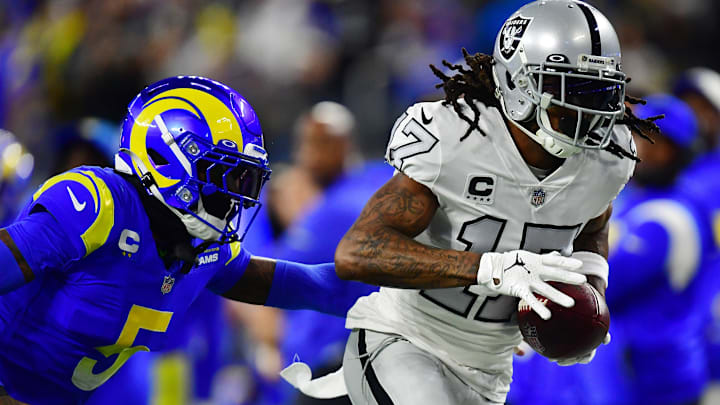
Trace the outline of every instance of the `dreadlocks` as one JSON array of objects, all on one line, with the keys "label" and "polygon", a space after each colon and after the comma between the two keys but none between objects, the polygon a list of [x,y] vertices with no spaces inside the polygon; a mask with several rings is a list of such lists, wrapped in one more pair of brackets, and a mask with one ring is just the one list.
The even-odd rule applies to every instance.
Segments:
[{"label": "dreadlocks", "polygon": [[[443,60],[442,65],[457,73],[450,77],[431,64],[430,67],[433,72],[442,82],[436,85],[436,88],[442,88],[445,93],[444,105],[451,105],[460,118],[471,125],[459,141],[465,140],[476,129],[482,136],[487,136],[479,127],[479,119],[480,113],[474,101],[501,109],[499,98],[495,97],[496,87],[492,77],[492,67],[495,61],[491,55],[479,53],[472,55],[462,48],[464,59],[469,68]],[[624,116],[616,123],[627,125],[630,130],[650,142],[654,143],[649,134],[659,132],[659,127],[653,122],[663,117],[658,116],[641,119],[635,116],[630,109],[626,108]],[[626,157],[638,161],[636,156],[611,140],[604,150],[605,150],[620,158]],[[458,101],[462,96],[474,114],[473,119],[467,116]],[[626,95],[625,102],[631,104],[645,104],[644,100]]]},{"label": "dreadlocks", "polygon": [[[433,72],[443,82],[436,85],[436,88],[442,88],[446,95],[443,105],[451,105],[460,118],[467,122],[470,126],[460,140],[462,141],[470,135],[474,129],[479,131],[485,137],[487,135],[478,127],[480,112],[473,101],[479,101],[486,105],[494,106],[500,108],[499,102],[495,95],[495,86],[492,77],[493,56],[479,53],[470,55],[465,48],[461,48],[464,58],[470,70],[461,65],[452,64],[443,59],[442,64],[451,70],[459,73],[452,76],[448,76],[431,64],[430,67]],[[463,95],[474,114],[474,118],[470,119],[464,112],[458,100]]]}]

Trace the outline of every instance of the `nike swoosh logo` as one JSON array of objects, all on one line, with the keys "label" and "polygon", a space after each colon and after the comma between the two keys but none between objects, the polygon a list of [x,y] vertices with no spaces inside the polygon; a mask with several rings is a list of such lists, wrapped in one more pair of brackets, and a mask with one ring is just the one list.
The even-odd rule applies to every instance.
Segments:
[{"label": "nike swoosh logo", "polygon": [[74,209],[79,212],[84,210],[86,206],[86,202],[79,203],[79,202],[73,193],[69,186],[66,187],[66,188],[70,196]]},{"label": "nike swoosh logo", "polygon": [[428,119],[425,114],[424,109],[425,108],[421,108],[421,117],[423,124],[427,125],[430,124],[434,117],[432,117]]}]

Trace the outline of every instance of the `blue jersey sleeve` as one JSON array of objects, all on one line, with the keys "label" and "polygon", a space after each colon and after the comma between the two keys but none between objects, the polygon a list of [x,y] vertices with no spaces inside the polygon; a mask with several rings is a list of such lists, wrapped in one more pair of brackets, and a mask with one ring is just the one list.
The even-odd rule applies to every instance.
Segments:
[{"label": "blue jersey sleeve", "polygon": [[29,267],[34,277],[38,277],[47,272],[54,271],[61,271],[74,260],[82,258],[82,252],[76,250],[60,223],[53,216],[46,212],[36,212],[19,220],[6,228],[9,235],[18,251]]},{"label": "blue jersey sleeve", "polygon": [[348,310],[361,297],[377,291],[378,287],[359,282],[339,279],[335,271],[335,267],[333,263],[309,265],[293,262],[278,260],[276,266],[271,289],[265,305],[286,309],[309,309],[336,316],[345,317]]},{"label": "blue jersey sleeve", "polygon": [[207,288],[213,292],[220,295],[226,292],[238,282],[244,273],[250,260],[251,256],[249,252],[242,248],[240,242],[234,242],[227,245],[223,245],[219,253],[218,269],[214,276],[209,281]]},{"label": "blue jersey sleeve", "polygon": [[664,283],[677,292],[684,290],[693,279],[703,258],[703,235],[702,227],[692,209],[687,205],[673,199],[651,199],[637,205],[620,218],[620,225],[615,228],[621,229],[621,234],[609,257],[610,277],[607,293],[608,303],[619,307],[625,299],[638,291],[658,283]]},{"label": "blue jersey sleeve", "polygon": [[34,193],[31,203],[26,207],[21,216],[40,211],[46,211],[53,216],[61,226],[71,247],[74,256],[85,257],[106,243],[115,221],[115,206],[113,196],[105,181],[94,171],[87,168],[77,168],[49,179]]},{"label": "blue jersey sleeve", "polygon": [[646,287],[650,284],[663,281],[664,264],[669,244],[669,238],[664,228],[656,223],[648,222],[627,230],[618,242],[617,246],[611,253],[608,261],[610,270],[608,286],[606,296],[608,303],[614,307],[622,306],[626,298],[631,297],[636,289]]}]

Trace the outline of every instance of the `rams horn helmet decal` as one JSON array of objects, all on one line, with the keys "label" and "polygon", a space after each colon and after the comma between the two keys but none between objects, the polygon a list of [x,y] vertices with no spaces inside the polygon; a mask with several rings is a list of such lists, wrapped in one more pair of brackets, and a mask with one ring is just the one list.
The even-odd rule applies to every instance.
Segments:
[{"label": "rams horn helmet decal", "polygon": [[[165,79],[146,87],[130,104],[123,124],[120,151],[116,157],[116,169],[139,177],[149,192],[163,203],[183,221],[190,234],[201,239],[225,242],[238,239],[240,215],[244,208],[257,206],[259,193],[270,172],[261,129],[255,111],[239,93],[220,82],[198,76],[179,76]],[[244,221],[246,230],[251,221]]]}]

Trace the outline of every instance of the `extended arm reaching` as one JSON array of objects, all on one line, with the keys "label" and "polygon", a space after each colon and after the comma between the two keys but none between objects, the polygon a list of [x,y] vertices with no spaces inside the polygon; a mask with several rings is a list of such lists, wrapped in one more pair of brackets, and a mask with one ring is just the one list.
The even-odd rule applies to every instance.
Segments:
[{"label": "extended arm reaching", "polygon": [[346,313],[358,298],[376,291],[377,287],[357,282],[341,280],[337,277],[333,263],[311,265],[307,265],[299,263],[252,256],[249,261],[243,275],[234,286],[224,293],[224,297],[238,301],[287,309],[309,309],[333,315],[344,317]]}]

